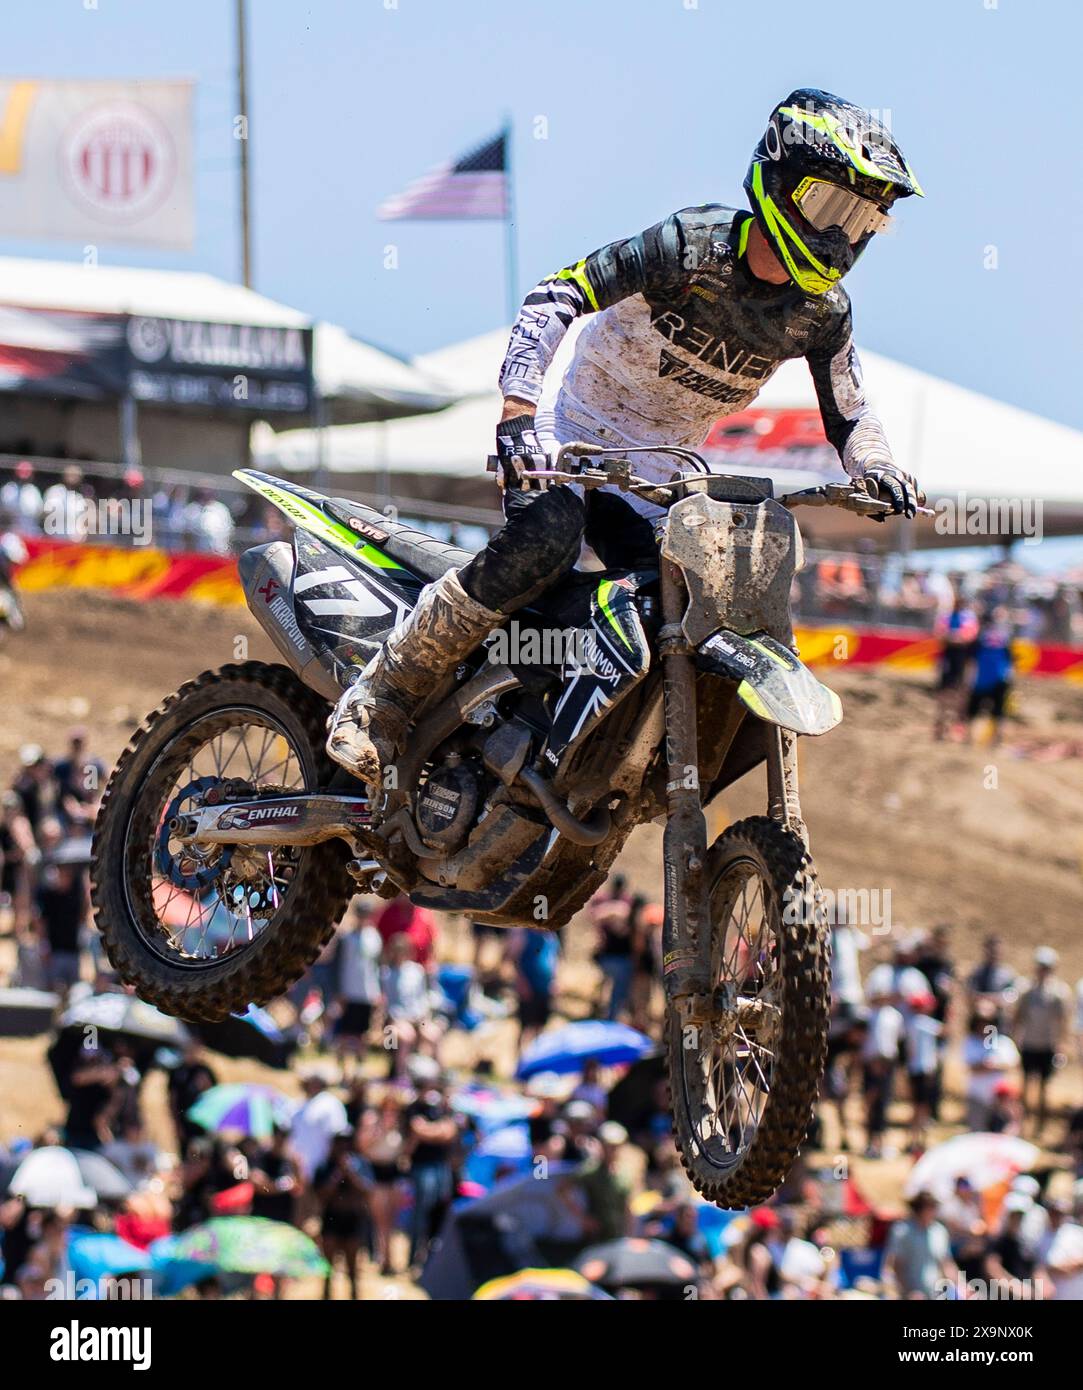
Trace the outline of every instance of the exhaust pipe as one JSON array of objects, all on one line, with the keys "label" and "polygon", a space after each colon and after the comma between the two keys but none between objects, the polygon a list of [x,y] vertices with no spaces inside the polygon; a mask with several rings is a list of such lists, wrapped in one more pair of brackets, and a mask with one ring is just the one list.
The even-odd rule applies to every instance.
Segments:
[{"label": "exhaust pipe", "polygon": [[556,829],[570,842],[584,846],[592,846],[601,843],[610,832],[612,821],[609,811],[604,808],[594,810],[586,820],[581,820],[574,816],[553,790],[549,783],[533,769],[523,768],[518,776],[535,797]]}]

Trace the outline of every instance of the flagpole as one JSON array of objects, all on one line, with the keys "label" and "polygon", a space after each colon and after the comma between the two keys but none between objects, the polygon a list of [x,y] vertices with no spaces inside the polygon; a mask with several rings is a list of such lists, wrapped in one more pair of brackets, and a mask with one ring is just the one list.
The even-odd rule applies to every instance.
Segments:
[{"label": "flagpole", "polygon": [[247,54],[245,0],[236,0],[235,9],[238,107],[241,124],[240,165],[240,217],[242,276],[243,285],[249,289],[252,285],[249,149],[248,108],[247,103]]},{"label": "flagpole", "polygon": [[513,124],[510,114],[505,117],[504,132],[505,167],[505,233],[506,243],[505,254],[507,309],[507,323],[513,323],[519,311],[517,235],[516,229],[512,148],[513,138]]}]

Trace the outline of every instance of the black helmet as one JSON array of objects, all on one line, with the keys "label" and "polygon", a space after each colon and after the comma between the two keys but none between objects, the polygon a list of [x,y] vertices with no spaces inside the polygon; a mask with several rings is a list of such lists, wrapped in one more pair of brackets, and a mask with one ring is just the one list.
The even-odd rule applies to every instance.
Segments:
[{"label": "black helmet", "polygon": [[889,131],[872,113],[819,89],[798,89],[776,108],[755,151],[744,183],[758,224],[796,284],[808,294],[824,295],[851,267],[872,236],[888,222],[887,210],[897,198],[924,193]]}]

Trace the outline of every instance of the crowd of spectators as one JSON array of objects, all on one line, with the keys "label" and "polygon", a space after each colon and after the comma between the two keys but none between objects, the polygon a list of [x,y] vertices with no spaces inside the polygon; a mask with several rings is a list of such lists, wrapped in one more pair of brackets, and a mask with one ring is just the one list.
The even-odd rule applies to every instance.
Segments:
[{"label": "crowd of spectators", "polygon": [[[301,1226],[316,1238],[330,1267],[324,1295],[386,1297],[385,1281],[425,1280],[458,1212],[475,1210],[462,1275],[466,1297],[483,1271],[500,1273],[533,1219],[513,1205],[484,1220],[486,1194],[544,1169],[558,1173],[559,1202],[530,1234],[532,1263],[569,1265],[598,1243],[642,1238],[662,1242],[679,1277],[610,1289],[625,1296],[733,1298],[1083,1297],[1083,1094],[1068,1102],[1083,1038],[1083,989],[1061,979],[1056,951],[1041,946],[1022,976],[993,936],[970,968],[957,965],[948,928],[894,940],[884,959],[874,938],[841,920],[833,928],[834,977],[829,1062],[813,1134],[776,1200],[745,1214],[722,1214],[694,1197],[671,1142],[667,1083],[657,1054],[613,1070],[586,1056],[572,1073],[512,1080],[515,1063],[543,1030],[582,1016],[630,1024],[657,1038],[662,1004],[656,979],[660,911],[615,877],[588,907],[594,950],[569,962],[555,934],[475,928],[399,900],[355,899],[335,940],[277,1009],[295,1037],[298,1098],[267,1135],[209,1131],[190,1116],[201,1096],[222,1081],[220,1058],[193,1039],[171,1055],[119,1034],[68,1053],[56,1042],[49,1053],[65,1110],[63,1123],[36,1136],[14,1135],[0,1123],[10,1169],[36,1143],[102,1153],[127,1177],[133,1190],[86,1213],[35,1207],[0,1193],[0,1248],[6,1297],[36,1297],[64,1272],[66,1234],[76,1223],[114,1232],[139,1248],[218,1216],[248,1214]],[[51,859],[41,825],[62,817],[75,833],[84,827],[96,763],[74,730],[64,759],[25,758],[8,821],[39,884]],[[907,1175],[949,1135],[1028,1137],[1040,1147],[1041,1162],[992,1190],[976,1171],[916,1191]],[[119,988],[82,933],[52,938],[39,906],[30,913],[44,978],[72,1002]],[[165,1071],[171,1133],[148,1125],[145,1080],[157,1068]],[[515,1107],[521,1146],[486,1128],[478,1096]],[[271,1277],[246,1284],[249,1294],[281,1295],[284,1281]],[[234,1287],[208,1275],[193,1292],[214,1297]],[[34,954],[21,938],[17,970],[25,973]],[[10,877],[0,924],[15,919]]]},{"label": "crowd of spectators", "polygon": [[939,632],[957,605],[985,614],[997,613],[1015,638],[1068,645],[1083,645],[1083,578],[1078,570],[1060,575],[1033,575],[1013,559],[1000,559],[982,568],[957,573],[882,556],[870,545],[860,545],[853,552],[807,550],[805,567],[795,578],[791,597],[795,616],[806,622],[844,622]]},{"label": "crowd of spectators", "polygon": [[[796,618],[806,622],[843,622],[939,631],[957,603],[988,613],[996,610],[1015,638],[1083,646],[1083,578],[1078,570],[1059,576],[1033,576],[1012,559],[1001,559],[981,569],[954,573],[882,555],[871,542],[859,542],[853,551],[806,549],[806,565],[794,580],[791,598]],[[57,460],[48,466],[25,459],[12,464],[0,463],[0,531],[26,537],[47,534],[75,540],[107,539],[120,544],[131,543],[131,534],[97,535],[91,509],[98,500],[149,503],[152,541],[161,548],[228,554],[286,533],[280,514],[249,491],[224,478],[213,489],[197,483],[148,479],[137,468],[109,477]],[[448,524],[411,517],[411,523],[447,539]]]},{"label": "crowd of spectators", "polygon": [[141,470],[131,467],[118,476],[98,474],[75,464],[54,464],[51,470],[23,459],[12,466],[0,465],[0,533],[9,532],[22,538],[41,537],[84,542],[102,541],[122,545],[151,543],[166,550],[207,552],[226,555],[282,532],[272,509],[251,492],[225,479],[213,488],[195,483],[148,482]]},{"label": "crowd of spectators", "polygon": [[1083,1057],[1083,979],[1073,988],[1058,975],[1059,953],[1046,945],[1035,949],[1026,976],[1007,964],[1001,939],[988,936],[980,961],[965,974],[958,971],[946,926],[897,938],[889,954],[862,977],[860,953],[873,949],[871,937],[843,920],[833,927],[833,1021],[825,1096],[834,1111],[834,1141],[841,1152],[849,1150],[855,1129],[854,1105],[861,1096],[856,1129],[865,1135],[861,1147],[869,1160],[895,1156],[886,1141],[892,1103],[909,1108],[905,1123],[894,1122],[914,1157],[924,1152],[931,1125],[942,1123],[946,1072],[950,1067],[957,1082],[968,1131],[1025,1136],[1065,1154],[1083,1180],[1083,1094],[1078,1108],[1052,1122],[1047,1093],[1051,1079]]},{"label": "crowd of spectators", "polygon": [[83,951],[95,943],[89,932],[89,867],[91,834],[106,777],[105,764],[89,750],[84,728],[71,728],[64,750],[51,758],[39,744],[24,744],[19,751],[19,771],[0,795],[0,907],[7,906],[16,955],[13,983],[24,987],[54,990],[62,997],[78,978]]}]

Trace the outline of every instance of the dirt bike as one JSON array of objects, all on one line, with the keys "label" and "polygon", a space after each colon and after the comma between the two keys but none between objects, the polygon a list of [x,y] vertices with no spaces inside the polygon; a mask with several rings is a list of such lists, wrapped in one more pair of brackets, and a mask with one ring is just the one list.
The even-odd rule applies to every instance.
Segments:
[{"label": "dirt bike", "polygon": [[[294,537],[250,548],[238,562],[247,602],[285,664],[246,662],[203,673],[167,698],[140,726],[107,784],[94,841],[93,901],[106,952],[123,979],[148,1000],[176,1016],[215,1020],[286,991],[326,945],[353,891],[365,890],[496,925],[559,930],[601,886],[633,827],[663,818],[665,913],[661,970],[666,1002],[666,1046],[676,1142],[689,1177],[703,1195],[727,1208],[765,1201],[783,1180],[809,1126],[825,1056],[829,1011],[828,934],[798,797],[797,735],[822,735],[841,720],[840,701],[797,659],[789,611],[790,585],[803,553],[792,507],[834,505],[872,516],[891,509],[854,484],[825,485],[775,499],[770,479],[713,475],[692,451],[660,448],[689,469],[663,485],[633,474],[631,451],[574,444],[560,449],[546,478],[587,488],[614,486],[658,505],[658,562],[651,568],[572,574],[498,631],[435,689],[414,720],[404,753],[387,772],[378,804],[324,753],[327,711],[429,582],[472,556],[365,506],[244,469],[235,475],[291,519]],[[766,766],[767,814],[739,821],[708,846],[704,808],[722,789],[761,764]]]}]

